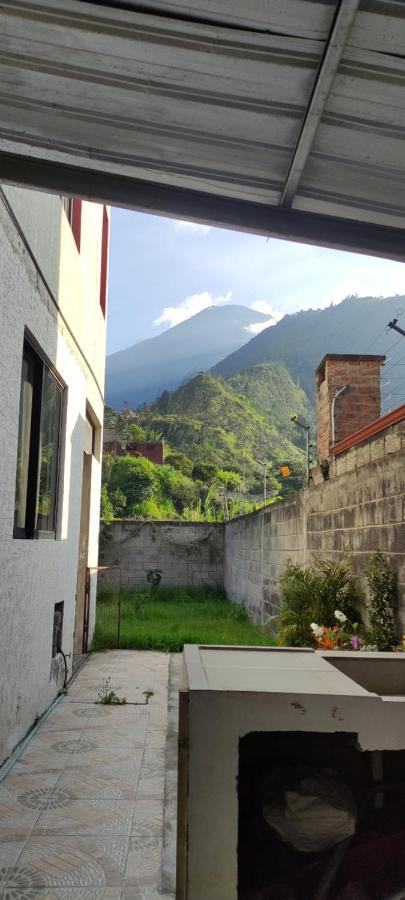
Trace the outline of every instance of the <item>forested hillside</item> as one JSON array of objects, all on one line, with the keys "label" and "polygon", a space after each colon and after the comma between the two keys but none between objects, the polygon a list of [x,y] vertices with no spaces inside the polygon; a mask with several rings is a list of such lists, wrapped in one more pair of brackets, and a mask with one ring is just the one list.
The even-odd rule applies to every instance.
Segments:
[{"label": "forested hillside", "polygon": [[[227,380],[208,374],[200,374],[172,393],[165,391],[156,403],[139,407],[136,423],[129,425],[110,410],[105,415],[109,428],[113,424],[134,439],[163,437],[166,444],[166,464],[160,467],[141,459],[114,460],[106,453],[104,464],[104,498],[108,494],[115,515],[198,518],[237,514],[254,508],[254,498],[260,500],[263,489],[263,466],[259,463],[266,463],[268,496],[274,498],[302,487],[305,466],[301,432],[291,424],[291,416],[297,414],[308,421],[313,412],[303,391],[297,387],[283,366],[266,364],[255,367]],[[292,474],[283,479],[280,475],[281,465],[288,465]]]},{"label": "forested hillside", "polygon": [[[392,298],[348,297],[338,305],[319,310],[308,310],[285,316],[277,325],[267,328],[238,350],[212,368],[212,373],[226,377],[263,362],[280,362],[284,364],[295,381],[299,382],[313,404],[315,384],[315,371],[325,353],[366,353],[371,344],[370,353],[386,353],[399,337],[395,333],[386,331],[387,322],[399,316],[403,328],[405,308],[405,296],[398,295]],[[405,392],[398,391],[399,399],[393,398],[393,384],[383,384],[383,399],[390,397],[392,407],[404,401]],[[395,374],[393,368],[396,360],[387,360],[383,382],[390,381]],[[405,338],[403,348],[405,356]]]},{"label": "forested hillside", "polygon": [[246,307],[232,304],[210,307],[156,336],[108,356],[106,363],[106,402],[120,410],[125,403],[137,408],[141,403],[154,401],[164,389],[173,390],[185,380],[202,370],[206,370],[249,340],[249,325],[264,323],[267,317]]}]

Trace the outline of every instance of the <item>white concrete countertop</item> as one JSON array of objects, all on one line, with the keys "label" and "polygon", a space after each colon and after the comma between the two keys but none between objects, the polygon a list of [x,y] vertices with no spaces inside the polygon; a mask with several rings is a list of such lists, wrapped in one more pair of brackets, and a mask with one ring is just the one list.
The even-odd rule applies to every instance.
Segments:
[{"label": "white concrete countertop", "polygon": [[187,645],[184,649],[189,686],[190,690],[251,692],[260,693],[320,694],[351,696],[370,696],[370,692],[335,668],[317,652],[310,649],[247,647],[198,646]]}]

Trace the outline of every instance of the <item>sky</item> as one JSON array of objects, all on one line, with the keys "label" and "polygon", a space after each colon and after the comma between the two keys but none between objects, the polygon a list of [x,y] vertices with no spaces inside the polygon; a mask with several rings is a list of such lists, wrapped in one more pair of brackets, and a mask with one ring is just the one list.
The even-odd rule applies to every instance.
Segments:
[{"label": "sky", "polygon": [[[389,296],[405,293],[405,268],[403,264],[357,254],[347,253],[148,215],[120,209],[113,209],[111,221],[109,295],[108,353],[114,352],[156,335],[211,305],[234,303],[252,308],[252,320],[247,340],[261,328],[276,323],[284,314],[310,308],[322,308],[341,301],[349,294],[364,296]],[[255,309],[267,315],[264,324],[255,322]]]}]

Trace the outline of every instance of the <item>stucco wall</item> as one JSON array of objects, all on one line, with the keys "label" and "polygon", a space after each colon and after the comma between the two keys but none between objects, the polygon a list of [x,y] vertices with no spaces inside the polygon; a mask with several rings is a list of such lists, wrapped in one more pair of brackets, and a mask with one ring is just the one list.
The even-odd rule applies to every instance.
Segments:
[{"label": "stucco wall", "polygon": [[145,586],[148,572],[154,568],[162,571],[162,585],[198,585],[223,586],[224,548],[224,530],[223,525],[208,523],[168,522],[140,522],[128,520],[114,522],[107,526],[102,526],[100,553],[100,563],[121,565],[121,578],[123,587]]},{"label": "stucco wall", "polygon": [[405,422],[401,422],[370,440],[342,454],[331,464],[330,481],[324,481],[319,470],[314,471],[314,482],[310,489],[272,507],[230,522],[225,527],[225,588],[229,597],[238,602],[245,602],[256,621],[263,621],[276,612],[279,599],[279,577],[288,559],[298,562],[318,558],[338,559],[349,549],[354,571],[361,577],[370,553],[379,546],[397,575],[399,591],[398,627],[401,632],[405,629]]},{"label": "stucco wall", "polygon": [[[60,294],[55,286],[65,278],[64,270],[71,265],[71,254],[66,252],[61,228],[61,204],[59,198],[17,189],[7,189],[7,199],[13,201],[14,222],[0,196],[0,385],[0,622],[0,762],[6,758],[34,721],[48,706],[61,684],[60,665],[52,663],[51,657],[54,604],[64,600],[63,650],[72,654],[77,569],[86,409],[90,408],[96,421],[102,423],[103,401],[97,382],[90,370],[74,329],[74,317],[62,319],[58,307]],[[22,355],[25,328],[30,332],[65,384],[58,505],[57,540],[21,540],[13,538],[13,523]],[[89,564],[97,564],[98,537],[100,462],[93,456]],[[98,295],[95,289],[90,297],[85,294],[90,274],[83,279],[80,272],[86,268],[85,243],[82,243],[82,260],[76,262],[76,277],[69,288],[79,303],[93,304],[93,318],[97,330],[99,321]],[[103,336],[98,373],[102,374],[104,340]],[[23,235],[31,244],[34,260],[24,245]],[[91,310],[86,313],[89,326],[91,322]],[[40,238],[34,239],[35,226]],[[50,292],[40,274],[45,276]],[[71,670],[72,656],[67,661]]]}]

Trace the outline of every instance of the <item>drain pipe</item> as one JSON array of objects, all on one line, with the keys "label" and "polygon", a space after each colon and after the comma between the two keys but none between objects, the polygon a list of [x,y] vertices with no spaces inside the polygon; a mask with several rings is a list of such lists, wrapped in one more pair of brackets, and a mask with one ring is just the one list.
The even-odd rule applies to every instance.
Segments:
[{"label": "drain pipe", "polygon": [[[20,742],[0,769],[0,784],[5,779],[16,763],[39,729],[66,694],[62,693],[56,696],[50,705],[40,717],[25,737]],[[87,657],[85,661],[78,669],[68,682],[69,687],[77,677],[84,665],[89,661]]]},{"label": "drain pipe", "polygon": [[346,384],[346,385],[339,389],[335,394],[332,401],[331,411],[332,429],[332,446],[336,445],[335,444],[335,406],[337,399],[350,389],[350,384]]}]

